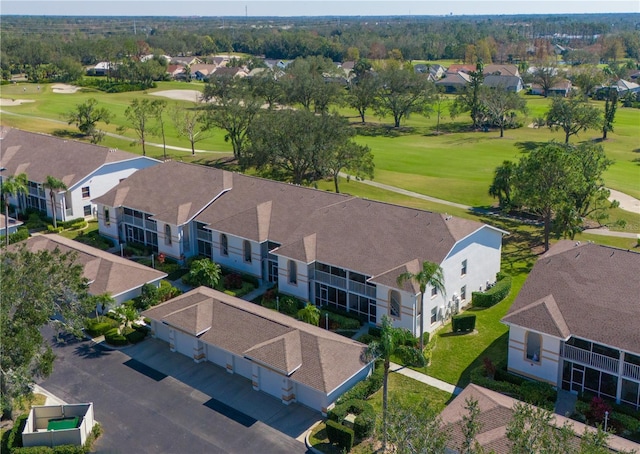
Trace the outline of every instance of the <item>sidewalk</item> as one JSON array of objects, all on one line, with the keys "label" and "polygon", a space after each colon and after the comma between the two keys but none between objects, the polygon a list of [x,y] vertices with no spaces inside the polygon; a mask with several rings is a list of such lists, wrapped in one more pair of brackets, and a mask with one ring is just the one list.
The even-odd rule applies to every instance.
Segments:
[{"label": "sidewalk", "polygon": [[463,389],[440,380],[395,363],[390,363],[390,371],[398,373],[436,388],[455,395],[459,394]]},{"label": "sidewalk", "polygon": [[33,387],[34,394],[41,394],[46,396],[45,405],[65,405],[68,403],[52,394],[43,388],[36,384]]}]

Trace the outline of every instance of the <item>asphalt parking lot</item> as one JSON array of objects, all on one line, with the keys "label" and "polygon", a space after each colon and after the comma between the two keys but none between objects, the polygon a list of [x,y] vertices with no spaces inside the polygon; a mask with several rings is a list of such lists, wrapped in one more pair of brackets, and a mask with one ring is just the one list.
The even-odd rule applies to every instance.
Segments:
[{"label": "asphalt parking lot", "polygon": [[320,414],[299,404],[285,405],[275,398],[253,390],[248,379],[227,373],[224,369],[209,363],[196,364],[184,355],[169,352],[167,343],[153,339],[148,339],[140,344],[117,351],[106,349],[89,341],[54,344],[54,351],[57,356],[52,375],[38,384],[67,403],[94,402],[95,419],[102,424],[103,434],[93,448],[100,453],[307,453],[302,437],[309,427],[321,418]]}]

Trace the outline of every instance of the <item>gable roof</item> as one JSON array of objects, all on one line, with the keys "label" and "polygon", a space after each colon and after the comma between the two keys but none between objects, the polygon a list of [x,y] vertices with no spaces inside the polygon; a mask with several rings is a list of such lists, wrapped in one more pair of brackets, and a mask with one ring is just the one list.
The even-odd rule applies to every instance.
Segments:
[{"label": "gable roof", "polygon": [[[461,453],[461,448],[464,441],[462,416],[468,415],[465,402],[469,399],[477,400],[479,409],[478,422],[481,428],[476,436],[478,443],[488,452],[494,452],[498,454],[507,454],[511,452],[511,443],[506,436],[506,429],[514,414],[514,408],[520,401],[471,383],[441,412],[441,418],[444,430],[448,430],[450,434],[450,440],[448,444],[449,452]],[[553,425],[559,429],[566,423],[570,425],[576,435],[572,442],[577,446],[585,430],[592,432],[596,429],[554,413]],[[630,451],[639,449],[638,444],[612,434],[608,439],[608,447],[614,451]]]},{"label": "gable roof", "polygon": [[[84,270],[83,275],[89,282],[89,292],[93,295],[99,295],[107,293],[114,297],[142,286],[147,283],[154,282],[167,276],[167,274],[118,256],[61,236],[56,234],[48,234],[31,237],[19,245],[24,244],[29,251],[34,252],[45,250],[52,251],[57,248],[64,253],[71,252],[77,254],[76,263],[82,265]],[[20,247],[17,243],[14,247]]]},{"label": "gable roof", "polygon": [[[41,183],[46,181],[48,175],[62,180],[67,187],[71,187],[105,164],[135,159],[142,159],[143,157],[135,154],[77,141],[61,139],[53,136],[39,133],[34,133],[12,128],[3,128],[0,132],[0,166],[5,168],[2,172],[2,176],[12,176],[25,172],[30,181]],[[155,161],[151,158],[143,158]]]},{"label": "gable roof", "polygon": [[483,72],[484,76],[494,74],[492,75],[513,76],[519,76],[519,71],[517,66],[513,64],[488,64],[483,67]]},{"label": "gable roof", "polygon": [[447,72],[444,78],[434,82],[438,85],[449,85],[464,86],[471,82],[470,76],[464,72],[460,71],[455,73],[451,72]]},{"label": "gable roof", "polygon": [[287,376],[300,383],[329,394],[368,364],[363,359],[365,345],[323,329],[300,321],[263,307],[205,287],[200,287],[143,312],[143,315],[194,335],[194,326],[199,326],[203,332],[198,336],[200,340],[251,360]]},{"label": "gable roof", "polygon": [[589,243],[576,243],[567,240],[558,242],[545,254],[536,263],[512,306],[502,321],[563,339],[574,336],[640,354],[640,330],[638,326],[640,307],[637,300],[640,293],[640,253]]},{"label": "gable roof", "polygon": [[[129,207],[152,215],[152,219],[175,225],[181,225],[187,222],[208,205],[225,190],[230,188],[230,173],[204,166],[171,161],[136,172],[104,195],[92,201],[114,207]],[[169,184],[176,181],[178,185]]]},{"label": "gable roof", "polygon": [[500,75],[490,74],[484,77],[483,84],[489,87],[496,87],[500,86],[505,88],[522,86],[522,81],[519,76],[505,75]]}]

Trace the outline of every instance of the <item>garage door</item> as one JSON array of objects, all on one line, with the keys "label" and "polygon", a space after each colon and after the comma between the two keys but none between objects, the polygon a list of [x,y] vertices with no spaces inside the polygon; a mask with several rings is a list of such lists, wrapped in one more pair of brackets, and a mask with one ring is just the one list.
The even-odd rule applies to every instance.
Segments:
[{"label": "garage door", "polygon": [[155,322],[155,334],[157,338],[166,342],[169,342],[169,327],[161,322],[157,321],[159,322]]},{"label": "garage door", "polygon": [[323,394],[321,392],[299,384],[296,384],[296,398],[298,402],[316,410],[321,410],[322,404],[322,398]]},{"label": "garage door", "polygon": [[176,351],[188,357],[193,358],[194,349],[194,345],[195,339],[188,335],[177,330],[175,332]]},{"label": "garage door", "polygon": [[267,369],[260,367],[260,387],[261,391],[265,392],[274,396],[279,399],[282,397],[282,383],[283,377],[276,373]]},{"label": "garage door", "polygon": [[235,356],[234,359],[234,373],[238,374],[249,379],[252,379],[252,362],[241,357]]},{"label": "garage door", "polygon": [[207,344],[205,344],[207,359],[209,361],[226,369],[226,353],[222,350],[214,346]]}]

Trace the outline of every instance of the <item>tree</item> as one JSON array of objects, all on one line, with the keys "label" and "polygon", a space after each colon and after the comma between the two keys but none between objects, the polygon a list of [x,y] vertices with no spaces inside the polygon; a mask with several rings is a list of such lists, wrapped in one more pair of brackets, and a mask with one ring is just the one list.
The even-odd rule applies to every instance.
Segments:
[{"label": "tree", "polygon": [[516,166],[512,161],[506,160],[494,170],[494,177],[491,185],[489,188],[489,195],[495,198],[498,198],[499,205],[502,209],[507,210],[512,206],[512,195],[513,179],[515,174]]},{"label": "tree", "polygon": [[267,68],[249,80],[249,83],[255,96],[262,99],[266,102],[269,109],[271,109],[276,105],[284,101],[285,95],[281,83],[278,79],[278,72],[274,69]]},{"label": "tree", "polygon": [[155,133],[155,125],[151,124],[151,120],[156,114],[156,105],[153,100],[134,98],[130,103],[129,107],[125,111],[125,115],[131,127],[137,135],[138,139],[135,143],[140,143],[142,146],[143,156],[146,156],[146,140],[148,136]]},{"label": "tree", "polygon": [[592,94],[593,90],[604,82],[605,76],[602,70],[595,65],[582,65],[573,69],[572,69],[569,77],[573,84],[580,88],[584,98],[587,99],[590,94]]},{"label": "tree", "polygon": [[500,129],[500,138],[504,137],[504,128],[513,122],[516,112],[526,113],[526,100],[516,93],[508,90],[501,86],[494,88],[485,88],[480,91],[480,101],[483,105],[485,114],[492,125],[497,125]]},{"label": "tree", "polygon": [[207,258],[195,260],[191,263],[189,272],[187,276],[187,284],[195,286],[206,286],[211,288],[215,288],[219,281],[221,276],[221,269],[219,265]]},{"label": "tree", "polygon": [[338,75],[337,68],[330,59],[317,56],[298,58],[286,68],[286,75],[279,79],[283,86],[284,91],[290,104],[301,104],[305,110],[310,110],[313,103],[315,112],[326,112],[328,105],[336,99],[342,93],[342,86],[334,82],[328,81],[324,78],[331,78]]},{"label": "tree", "polygon": [[410,64],[404,67],[397,62],[392,61],[387,63],[386,67],[378,71],[378,82],[377,101],[375,105],[375,112],[382,116],[390,114],[394,117],[394,128],[399,128],[402,120],[409,117],[413,112],[423,112],[428,101],[430,92],[434,90],[433,86],[424,75],[416,74]]},{"label": "tree", "polygon": [[103,107],[97,107],[98,101],[94,98],[90,98],[84,103],[76,105],[75,110],[67,113],[66,118],[68,124],[75,124],[83,135],[90,137],[91,143],[99,143],[104,136],[104,132],[97,129],[96,125],[99,122],[110,123],[112,116],[111,112]]},{"label": "tree", "polygon": [[336,193],[340,193],[339,186],[339,175],[342,170],[347,170],[357,178],[373,178],[374,165],[373,156],[369,147],[365,145],[361,145],[350,140],[337,146],[330,152],[325,165],[329,174],[333,179]]},{"label": "tree", "polygon": [[248,84],[241,79],[230,77],[211,78],[204,90],[203,97],[204,101],[215,101],[208,106],[206,116],[207,125],[219,128],[226,132],[225,141],[231,141],[234,157],[239,160],[243,160],[246,147],[248,129],[260,110],[261,102],[252,92]]},{"label": "tree", "polygon": [[407,272],[400,274],[397,278],[397,283],[400,287],[407,281],[412,281],[418,285],[420,290],[420,300],[419,304],[420,322],[420,338],[419,343],[420,347],[420,351],[424,351],[424,300],[426,296],[426,292],[427,286],[431,286],[444,296],[446,293],[443,270],[438,264],[428,261],[422,263],[421,270],[415,273]]},{"label": "tree", "polygon": [[152,102],[153,108],[153,113],[157,123],[157,129],[160,133],[163,143],[163,156],[165,161],[167,160],[166,149],[165,123],[164,113],[167,107],[167,102],[164,100],[155,100]]},{"label": "tree", "polygon": [[558,428],[553,424],[554,418],[551,413],[540,408],[534,407],[528,404],[516,403],[512,419],[507,426],[506,434],[511,444],[511,454],[535,454],[544,452],[550,454],[564,454],[574,451],[570,443],[574,433],[569,422],[565,422],[563,426]]},{"label": "tree", "polygon": [[446,448],[450,433],[442,428],[442,422],[438,414],[429,404],[427,400],[411,405],[403,405],[399,400],[391,399],[388,414],[388,441],[393,447],[393,452],[397,454],[412,454],[416,453],[431,454],[443,454],[447,452]]},{"label": "tree", "polygon": [[562,98],[564,97],[554,97],[550,108],[546,115],[546,121],[549,128],[555,131],[560,129],[564,131],[565,135],[565,143],[569,143],[570,136],[576,135],[581,131],[585,131],[589,129],[598,129],[602,124],[602,119],[599,111],[593,106],[576,97]]},{"label": "tree", "polygon": [[483,107],[480,97],[480,93],[482,89],[482,84],[484,79],[482,62],[478,62],[476,66],[476,70],[469,73],[470,81],[465,87],[463,91],[457,96],[454,102],[451,106],[450,113],[452,117],[456,117],[460,112],[469,112],[472,120],[474,129],[478,129],[484,116]]},{"label": "tree", "polygon": [[312,304],[307,304],[304,308],[299,310],[297,314],[298,319],[315,326],[319,326],[320,314],[320,309],[316,306]]},{"label": "tree", "polygon": [[50,347],[44,340],[40,330],[44,325],[51,324],[54,328],[79,336],[87,316],[93,311],[93,307],[87,297],[87,283],[83,275],[83,267],[75,262],[76,256],[71,253],[62,253],[59,249],[30,252],[23,244],[13,249],[5,251],[0,257],[1,262],[0,271],[3,303],[0,307],[0,343],[2,350],[0,357],[0,398],[3,409],[10,409],[14,399],[30,393],[30,386],[38,377],[46,377],[51,373],[55,356]]},{"label": "tree", "polygon": [[368,109],[374,107],[377,98],[378,80],[373,74],[366,72],[359,76],[354,78],[349,86],[348,93],[346,99],[349,106],[357,110],[361,118],[362,125],[365,123],[365,114]]},{"label": "tree", "polygon": [[558,83],[562,79],[554,62],[548,61],[542,61],[535,68],[533,72],[533,81],[539,85],[540,85],[543,91],[544,97],[547,97],[550,89]]},{"label": "tree", "polygon": [[436,86],[436,89],[434,93],[431,98],[432,100],[432,110],[436,115],[436,134],[440,134],[440,120],[444,117],[445,107],[447,100],[446,96],[444,94],[444,88],[440,86]]},{"label": "tree", "polygon": [[603,133],[602,140],[606,140],[609,131],[613,132],[614,130],[613,125],[617,108],[618,98],[618,92],[614,89],[609,89],[609,96],[606,98],[604,114],[603,129],[602,128]]},{"label": "tree", "polygon": [[20,204],[21,195],[27,194],[28,190],[27,185],[27,176],[25,173],[21,173],[15,176],[10,176],[3,179],[1,189],[3,201],[4,199],[5,211],[5,235],[6,247],[9,247],[9,200],[12,196],[18,198],[18,203]]},{"label": "tree", "polygon": [[382,430],[383,435],[382,448],[382,452],[386,451],[387,440],[388,432],[387,428],[388,420],[388,380],[391,357],[398,352],[402,346],[400,341],[403,336],[402,330],[393,327],[389,318],[386,315],[382,317],[380,340],[371,342],[368,346],[365,353],[365,357],[369,359],[379,358],[383,360],[384,373],[383,380],[383,402],[382,411],[383,415]]},{"label": "tree", "polygon": [[49,189],[49,193],[51,201],[52,213],[53,224],[54,228],[57,228],[57,214],[56,197],[56,193],[60,191],[66,191],[68,188],[64,182],[56,178],[51,176],[47,176],[45,181],[43,185],[44,188]]},{"label": "tree", "polygon": [[192,156],[195,155],[195,144],[198,142],[208,138],[206,126],[206,119],[205,114],[196,107],[186,108],[176,106],[171,112],[172,121],[179,137],[186,137],[189,141],[191,148],[191,152]]},{"label": "tree", "polygon": [[481,454],[483,451],[476,438],[482,428],[482,424],[479,420],[480,416],[480,408],[477,400],[473,398],[467,398],[465,401],[465,408],[468,413],[462,416],[462,431],[464,439],[460,454]]}]

